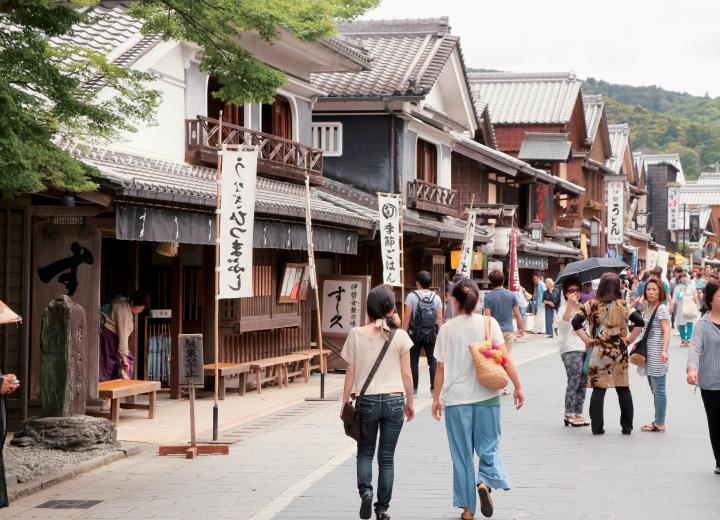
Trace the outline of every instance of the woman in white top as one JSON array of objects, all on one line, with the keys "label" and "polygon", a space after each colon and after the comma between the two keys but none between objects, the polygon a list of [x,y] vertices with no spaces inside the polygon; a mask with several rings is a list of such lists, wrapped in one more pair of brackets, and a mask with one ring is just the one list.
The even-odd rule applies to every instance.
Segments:
[{"label": "woman in white top", "polygon": [[558,324],[559,352],[566,370],[567,382],[565,397],[565,411],[564,422],[565,426],[581,427],[590,425],[583,416],[583,408],[586,396],[587,380],[587,374],[584,374],[584,366],[586,354],[586,347],[582,340],[574,333],[571,322],[581,307],[579,300],[581,292],[581,286],[578,280],[570,279],[563,284],[563,291],[566,302],[560,308],[558,312]]},{"label": "woman in white top", "polygon": [[[432,408],[433,417],[439,421],[444,409],[446,427],[453,465],[453,501],[455,507],[463,508],[462,519],[473,519],[477,501],[476,492],[480,499],[482,514],[487,517],[492,516],[493,508],[490,492],[492,488],[509,489],[510,485],[499,452],[499,444],[501,432],[500,415],[500,390],[491,390],[479,384],[469,349],[469,344],[486,340],[484,317],[474,313],[479,295],[478,287],[472,280],[463,279],[454,286],[452,296],[459,312],[458,316],[448,321],[440,328],[434,352],[437,362]],[[505,369],[514,386],[514,402],[517,409],[523,405],[524,397],[516,370],[505,347],[501,329],[495,318],[489,318],[491,322],[491,341],[501,346],[502,353],[508,361]],[[478,454],[480,461],[476,478],[474,466],[474,453]]]},{"label": "woman in white top", "polygon": [[675,323],[677,326],[680,334],[682,346],[689,346],[692,335],[694,324],[694,319],[685,317],[683,313],[683,305],[685,298],[691,298],[694,302],[699,310],[700,302],[694,282],[689,280],[687,273],[684,272],[679,275],[677,284],[672,295],[670,312],[675,315]]},{"label": "woman in white top", "polygon": [[[366,391],[356,404],[361,416],[363,437],[357,446],[357,484],[361,499],[360,518],[369,519],[372,513],[373,490],[372,483],[372,466],[378,435],[380,439],[377,451],[379,469],[377,499],[375,503],[376,520],[389,520],[387,513],[391,499],[394,476],[394,454],[404,419],[412,420],[414,416],[413,385],[409,352],[414,343],[403,329],[396,329],[388,349]],[[390,337],[391,328],[396,328],[395,311],[395,298],[393,292],[385,286],[377,286],[368,293],[367,301],[368,325],[350,329],[341,354],[342,358],[348,363],[343,394],[343,407],[350,399],[351,393],[359,395],[385,343]]]}]

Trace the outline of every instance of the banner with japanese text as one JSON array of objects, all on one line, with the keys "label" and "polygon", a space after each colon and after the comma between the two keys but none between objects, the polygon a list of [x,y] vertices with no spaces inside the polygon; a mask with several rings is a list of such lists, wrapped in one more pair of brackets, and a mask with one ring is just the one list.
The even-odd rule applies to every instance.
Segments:
[{"label": "banner with japanese text", "polygon": [[311,200],[309,180],[309,176],[306,176],[305,182],[306,194],[306,235],[307,241],[309,282],[312,289],[317,289],[317,281],[316,266],[314,256],[314,246],[312,226],[311,205]]},{"label": "banner with japanese text", "polygon": [[366,301],[371,279],[365,276],[334,275],[320,280],[321,328],[323,335],[334,337],[345,337],[353,327],[361,326],[366,323]]},{"label": "banner with japanese text", "polygon": [[475,210],[474,210],[469,213],[459,261],[456,274],[469,278],[471,275],[471,271],[473,256],[473,249],[477,214]]},{"label": "banner with japanese text", "polygon": [[402,286],[401,253],[401,237],[400,220],[401,202],[400,195],[392,194],[378,193],[378,200],[381,246],[381,254],[383,269],[383,283],[392,286]]},{"label": "banner with japanese text", "polygon": [[508,287],[510,291],[515,291],[519,290],[519,278],[517,256],[517,228],[513,226],[511,231],[509,273],[509,280]]},{"label": "banner with japanese text", "polygon": [[252,266],[253,262],[253,240],[257,163],[257,151],[224,151],[222,157],[222,167],[220,221],[219,298],[228,299],[253,296]]},{"label": "banner with japanese text", "polygon": [[679,210],[679,188],[675,186],[670,186],[672,187],[668,187],[668,230],[678,230]]},{"label": "banner with japanese text", "polygon": [[607,241],[608,245],[617,245],[623,243],[624,233],[624,182],[620,181],[611,181],[607,183],[607,199],[608,203],[607,212],[608,217],[607,224]]}]

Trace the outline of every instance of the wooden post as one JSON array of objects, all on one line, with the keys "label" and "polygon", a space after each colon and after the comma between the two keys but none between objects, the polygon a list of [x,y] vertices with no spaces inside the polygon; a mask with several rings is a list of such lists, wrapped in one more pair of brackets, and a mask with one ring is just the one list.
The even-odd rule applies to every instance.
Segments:
[{"label": "wooden post", "polygon": [[195,419],[195,388],[193,383],[188,385],[189,398],[190,414],[190,446],[191,450],[188,450],[186,457],[189,458],[194,458],[197,454],[196,430]]},{"label": "wooden post", "polygon": [[[220,340],[219,331],[219,287],[220,253],[220,235],[221,201],[222,165],[223,154],[219,152],[218,157],[218,165],[216,179],[216,235],[215,254],[216,260],[214,292],[215,297],[214,306],[214,376],[213,427],[213,440],[217,442],[219,435],[219,410],[218,406],[219,392],[219,344]],[[223,111],[221,110],[219,114],[218,144],[222,153],[225,149],[223,142]]]},{"label": "wooden post", "polygon": [[179,383],[180,368],[179,363],[179,352],[178,339],[183,329],[183,276],[182,243],[179,247],[178,256],[172,258],[171,265],[171,276],[172,286],[171,291],[172,295],[171,300],[171,367],[170,380],[171,394],[171,398],[178,399],[181,397],[181,389]]}]

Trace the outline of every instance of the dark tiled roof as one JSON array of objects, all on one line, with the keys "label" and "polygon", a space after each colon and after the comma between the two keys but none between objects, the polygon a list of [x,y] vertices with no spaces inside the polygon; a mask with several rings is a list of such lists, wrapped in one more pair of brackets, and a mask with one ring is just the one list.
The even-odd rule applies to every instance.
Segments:
[{"label": "dark tiled roof", "polygon": [[372,59],[370,70],[358,73],[331,73],[313,74],[312,79],[314,84],[328,93],[330,97],[359,96],[423,96],[432,88],[450,56],[459,45],[459,38],[450,34],[448,17],[433,19],[403,20],[377,20],[359,21],[338,25],[338,31],[343,38],[349,38],[358,42],[370,53]]},{"label": "dark tiled roof", "polygon": [[[68,145],[64,148],[78,159],[99,170],[102,180],[123,196],[145,200],[155,201],[160,204],[183,204],[197,206],[215,207],[216,201],[216,169],[156,158],[152,158],[122,153],[99,147]],[[256,191],[256,212],[264,214],[305,219],[305,186],[258,177]],[[373,227],[372,220],[320,198],[313,187],[311,198],[312,215],[314,220],[368,229]]]}]

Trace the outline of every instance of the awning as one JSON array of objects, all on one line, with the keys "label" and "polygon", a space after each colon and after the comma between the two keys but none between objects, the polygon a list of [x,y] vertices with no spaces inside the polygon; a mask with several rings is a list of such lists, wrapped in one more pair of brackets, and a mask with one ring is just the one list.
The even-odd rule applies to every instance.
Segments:
[{"label": "awning", "polygon": [[[116,206],[116,238],[122,240],[165,242],[176,242],[188,244],[215,245],[215,215],[178,210],[173,210],[135,206]],[[307,250],[306,230],[304,224],[278,221],[259,218],[255,220],[253,246],[257,248],[270,249]],[[313,225],[314,249],[318,252],[330,252],[344,254],[357,254],[358,233],[354,231],[323,226]]]},{"label": "awning", "polygon": [[582,253],[580,249],[562,243],[546,240],[539,242],[534,241],[528,237],[521,235],[518,244],[519,250],[529,254],[544,256],[550,256],[564,258],[581,259]]},{"label": "awning", "polygon": [[522,160],[537,161],[567,162],[570,157],[572,147],[571,143],[568,139],[568,134],[562,133],[554,133],[526,132],[526,138],[522,143],[517,157]]}]

